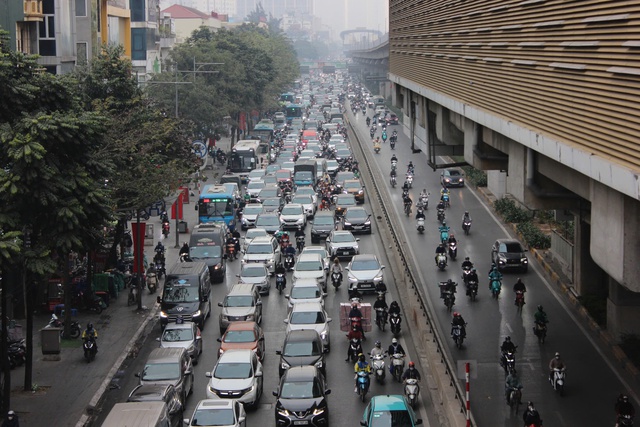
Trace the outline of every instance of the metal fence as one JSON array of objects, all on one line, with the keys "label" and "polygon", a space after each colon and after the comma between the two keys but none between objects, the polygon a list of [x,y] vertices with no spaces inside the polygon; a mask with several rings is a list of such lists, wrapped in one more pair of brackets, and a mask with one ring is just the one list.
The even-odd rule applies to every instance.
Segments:
[{"label": "metal fence", "polygon": [[563,269],[567,272],[569,277],[573,279],[572,269],[573,267],[574,244],[563,237],[560,233],[555,230],[552,230],[551,239],[551,245],[550,249],[556,259],[563,264]]}]

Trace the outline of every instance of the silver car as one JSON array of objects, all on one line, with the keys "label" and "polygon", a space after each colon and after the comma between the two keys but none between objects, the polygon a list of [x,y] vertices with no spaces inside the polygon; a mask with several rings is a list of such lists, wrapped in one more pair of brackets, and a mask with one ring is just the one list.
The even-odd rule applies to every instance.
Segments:
[{"label": "silver car", "polygon": [[287,325],[286,332],[293,330],[300,330],[309,329],[316,330],[319,334],[327,351],[330,349],[330,334],[329,323],[333,320],[327,314],[322,304],[318,302],[302,302],[294,305],[290,313],[284,321]]},{"label": "silver car", "polygon": [[312,245],[308,246],[305,246],[300,254],[312,253],[316,253],[320,255],[323,260],[324,265],[325,269],[329,270],[331,265],[329,254],[324,246],[317,245]]},{"label": "silver car", "polygon": [[197,365],[200,356],[203,350],[201,331],[195,323],[191,322],[186,322],[182,323],[171,323],[167,324],[160,338],[157,338],[160,344],[160,348],[185,348],[192,360],[194,365]]},{"label": "silver car", "polygon": [[346,269],[348,273],[349,291],[356,289],[363,292],[374,292],[376,285],[384,280],[383,271],[385,266],[380,264],[380,263],[376,256],[372,254],[361,254],[353,257]]},{"label": "silver car", "polygon": [[212,399],[236,399],[247,406],[256,407],[263,392],[263,368],[254,351],[247,349],[232,349],[224,352],[219,358],[212,371],[205,374],[210,379],[206,391],[207,398]]},{"label": "silver car", "polygon": [[246,251],[247,248],[251,242],[254,238],[262,236],[266,237],[268,234],[266,230],[262,228],[252,228],[247,231],[241,240],[241,247],[242,251]]},{"label": "silver car", "polygon": [[246,427],[246,413],[243,404],[237,400],[233,399],[204,399],[198,403],[190,420],[184,418],[184,422],[186,426],[218,427]]},{"label": "silver car", "polygon": [[313,196],[309,195],[301,194],[297,194],[292,197],[291,203],[298,204],[302,205],[307,218],[313,218],[316,212],[317,208],[315,202],[314,204]]},{"label": "silver car", "polygon": [[263,205],[256,203],[246,204],[242,212],[241,224],[242,230],[247,230],[247,229],[255,227],[255,222],[259,214],[263,212]]},{"label": "silver car", "polygon": [[359,253],[359,245],[358,243],[359,239],[355,238],[350,231],[337,230],[333,230],[326,239],[326,248],[332,258],[336,257],[341,258],[350,258]]},{"label": "silver car", "polygon": [[248,263],[242,265],[240,274],[236,275],[241,283],[247,283],[252,284],[257,287],[258,290],[261,295],[268,295],[270,290],[270,281],[269,279],[270,275],[268,270],[264,264],[260,263]]},{"label": "silver car", "polygon": [[328,293],[323,292],[322,288],[316,279],[308,278],[310,279],[298,279],[294,281],[289,294],[285,295],[285,298],[288,299],[288,309],[291,310],[295,304],[309,302],[318,302],[324,306],[324,300]]}]

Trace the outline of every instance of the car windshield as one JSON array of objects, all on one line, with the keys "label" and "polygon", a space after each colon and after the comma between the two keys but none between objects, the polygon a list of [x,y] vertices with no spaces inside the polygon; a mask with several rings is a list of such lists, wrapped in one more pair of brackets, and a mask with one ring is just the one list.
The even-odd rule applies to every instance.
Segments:
[{"label": "car windshield", "polygon": [[297,206],[291,206],[287,205],[282,209],[281,214],[284,215],[302,215],[301,207]]},{"label": "car windshield", "polygon": [[307,356],[311,356],[320,355],[321,351],[317,339],[309,342],[288,342],[285,346],[283,353],[284,356],[292,357]]},{"label": "car windshield", "polygon": [[297,195],[292,198],[292,203],[301,204],[310,204],[312,203],[311,196],[307,195]]},{"label": "car windshield", "polygon": [[321,271],[323,268],[323,264],[321,261],[315,260],[310,260],[308,261],[298,261],[295,267],[296,272],[297,271]]},{"label": "car windshield", "polygon": [[248,204],[243,210],[243,215],[256,215],[261,213],[263,209],[262,205],[257,204],[251,205],[253,204]]},{"label": "car windshield", "polygon": [[282,164],[282,168],[285,169],[293,170],[295,166],[295,162],[283,162]]},{"label": "car windshield", "polygon": [[339,166],[338,162],[334,160],[329,160],[331,161],[327,161],[327,168],[332,169],[330,168],[335,168],[339,167]]},{"label": "car windshield", "polygon": [[176,379],[180,377],[180,367],[179,363],[158,363],[154,364],[147,364],[144,369],[140,378],[144,381],[157,381],[172,380]]},{"label": "car windshield", "polygon": [[256,225],[259,227],[264,226],[279,226],[279,219],[275,216],[259,216],[256,221]]},{"label": "car windshield", "polygon": [[290,171],[286,171],[282,172],[278,171],[280,172],[276,172],[276,178],[279,179],[290,179]]},{"label": "car windshield", "polygon": [[316,286],[294,286],[291,291],[290,297],[293,299],[304,299],[319,298],[321,294],[319,288]]},{"label": "car windshield", "polygon": [[263,202],[263,206],[268,207],[266,206],[273,207],[278,207],[280,204],[280,199],[278,198],[268,198]]},{"label": "car windshield", "polygon": [[313,312],[304,312],[301,311],[297,312],[293,312],[290,319],[290,323],[295,325],[302,324],[320,324],[325,323],[324,315],[321,311]]},{"label": "car windshield", "polygon": [[245,235],[245,240],[250,240],[256,237],[261,236],[267,236],[268,234],[265,230],[261,229],[249,229]]},{"label": "car windshield", "polygon": [[250,296],[233,295],[225,297],[224,307],[253,307],[253,298]]},{"label": "car windshield", "polygon": [[247,248],[246,253],[249,254],[272,254],[273,252],[273,248],[271,244],[269,243],[261,244],[251,243]]},{"label": "car windshield", "polygon": [[175,283],[171,283],[165,284],[163,297],[163,301],[169,303],[192,302],[199,302],[199,294],[197,285],[192,287],[190,283],[185,286]]},{"label": "car windshield", "polygon": [[200,258],[217,258],[221,257],[221,247],[213,245],[205,245],[201,246],[191,246],[189,249],[190,257],[195,259]]},{"label": "car windshield", "polygon": [[372,427],[414,427],[410,416],[407,410],[396,410],[394,411],[377,411],[373,412],[369,426]]},{"label": "car windshield", "polygon": [[355,205],[356,203],[354,197],[351,195],[339,195],[337,199],[336,204],[338,206],[348,206]]},{"label": "car windshield", "polygon": [[523,250],[520,244],[516,242],[511,243],[501,244],[500,245],[500,252],[509,253],[518,253],[523,252]]},{"label": "car windshield", "polygon": [[232,362],[230,363],[219,363],[216,368],[213,375],[215,378],[222,379],[245,379],[251,376],[251,363],[240,363]]},{"label": "car windshield", "polygon": [[271,197],[277,197],[278,195],[278,190],[276,189],[262,189],[259,194],[259,196],[263,199],[265,199]]},{"label": "car windshield", "polygon": [[307,195],[311,196],[315,194],[315,192],[312,187],[299,187],[296,191],[296,195],[302,196],[303,195]]},{"label": "car windshield", "polygon": [[262,189],[265,185],[264,181],[252,181],[248,183],[247,188],[249,190],[258,190]]},{"label": "car windshield", "polygon": [[362,221],[366,219],[367,219],[368,215],[365,211],[359,210],[351,211],[351,209],[348,209],[346,215],[345,214],[345,219],[349,221]]},{"label": "car windshield", "polygon": [[265,277],[267,274],[266,268],[262,265],[248,264],[247,263],[242,270],[241,275],[243,277]]},{"label": "car windshield", "polygon": [[190,426],[227,426],[236,424],[233,409],[228,408],[220,409],[212,409],[208,408],[206,409],[200,409],[196,410],[192,417]]},{"label": "car windshield", "polygon": [[447,171],[449,172],[449,176],[453,177],[457,177],[461,176],[461,175],[460,171],[454,170],[450,170],[452,171]]},{"label": "car windshield", "polygon": [[180,328],[178,329],[165,329],[162,338],[162,342],[173,342],[188,341],[192,341],[194,337],[193,338],[193,333],[191,328]]},{"label": "car windshield", "polygon": [[316,254],[320,255],[321,258],[324,258],[328,256],[324,248],[323,248],[308,247],[304,249],[304,253],[307,254]]},{"label": "car windshield", "polygon": [[244,331],[228,330],[225,335],[224,342],[231,343],[247,343],[256,341],[256,337],[254,331]]},{"label": "car windshield", "polygon": [[353,173],[351,172],[340,172],[336,177],[336,181],[344,183],[344,181],[352,179],[355,177]]},{"label": "car windshield", "polygon": [[352,234],[342,233],[338,233],[340,234],[335,234],[332,241],[338,243],[355,242],[355,239]]},{"label": "car windshield", "polygon": [[312,173],[309,171],[297,171],[295,174],[295,179],[298,180],[305,180],[312,179],[313,177]]},{"label": "car windshield", "polygon": [[289,399],[302,399],[317,398],[322,396],[319,385],[314,381],[298,381],[294,382],[283,382],[280,393],[280,398]]},{"label": "car windshield", "polygon": [[314,218],[314,223],[317,225],[334,225],[334,219],[333,215],[319,215]]},{"label": "car windshield", "polygon": [[380,265],[377,260],[373,259],[367,260],[357,260],[352,262],[351,266],[351,270],[356,271],[362,271],[375,270],[380,269]]},{"label": "car windshield", "polygon": [[344,186],[345,189],[358,189],[358,191],[361,187],[361,184],[358,182],[349,182],[345,181]]}]

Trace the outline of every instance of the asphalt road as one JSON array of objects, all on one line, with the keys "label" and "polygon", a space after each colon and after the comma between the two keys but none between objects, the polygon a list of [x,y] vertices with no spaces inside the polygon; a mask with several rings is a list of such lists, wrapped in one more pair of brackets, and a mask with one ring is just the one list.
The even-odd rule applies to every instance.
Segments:
[{"label": "asphalt road", "polygon": [[[448,355],[454,360],[469,360],[477,363],[477,378],[471,381],[471,406],[475,419],[480,426],[522,426],[522,405],[519,415],[512,414],[504,399],[504,373],[499,364],[499,348],[505,336],[509,335],[517,346],[516,363],[523,385],[523,401],[532,400],[548,426],[601,426],[614,424],[614,402],[620,392],[630,393],[629,388],[587,332],[588,326],[581,323],[544,278],[530,255],[530,268],[528,274],[504,273],[502,292],[497,302],[489,295],[487,275],[491,264],[490,247],[497,238],[512,237],[476,194],[468,188],[451,188],[451,208],[446,211],[447,222],[458,241],[458,261],[450,261],[446,271],[442,272],[435,267],[434,256],[439,237],[435,206],[439,198],[440,182],[440,171],[434,171],[427,166],[425,153],[411,154],[409,138],[403,135],[400,126],[389,126],[388,133],[398,128],[399,136],[395,151],[398,158],[398,171],[403,173],[410,159],[417,166],[411,196],[415,203],[420,191],[425,187],[431,194],[426,219],[426,232],[422,235],[417,234],[415,218],[404,216],[401,194],[402,178],[398,176],[398,186],[393,190],[386,181],[387,190],[391,192],[397,214],[403,219],[403,228],[421,276],[421,282],[444,337],[448,338]],[[449,337],[451,316],[440,299],[437,283],[450,278],[461,283],[461,262],[467,255],[476,266],[480,280],[478,300],[472,302],[465,296],[463,284],[459,287],[454,310],[460,312],[468,323],[467,338],[462,349],[458,350]],[[548,380],[548,364],[556,351],[560,353],[567,366],[565,397],[561,396],[553,390]],[[540,345],[532,330],[534,313],[538,304],[543,304],[550,321],[547,341]],[[527,286],[526,301],[522,314],[517,314],[512,287],[520,276]],[[372,157],[385,176],[389,175],[392,150],[387,142],[379,154]],[[363,137],[369,138],[364,115],[358,114],[355,120],[349,112],[352,124],[357,126]],[[470,236],[465,236],[461,226],[461,221],[464,211],[469,211],[473,220]]]}]

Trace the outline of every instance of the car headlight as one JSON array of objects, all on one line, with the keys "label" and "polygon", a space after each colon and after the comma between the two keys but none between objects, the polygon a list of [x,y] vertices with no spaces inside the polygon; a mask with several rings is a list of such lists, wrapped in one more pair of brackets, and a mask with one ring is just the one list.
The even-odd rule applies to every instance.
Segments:
[{"label": "car headlight", "polygon": [[224,351],[221,347],[218,352],[219,356],[219,357],[223,355],[221,354],[223,354],[225,350]]},{"label": "car headlight", "polygon": [[275,410],[277,410],[278,414],[283,416],[288,417],[290,414],[288,410],[284,408],[280,407],[279,407]]},{"label": "car headlight", "polygon": [[160,313],[160,317],[164,319],[168,318],[168,316],[166,312],[162,311]]},{"label": "car headlight", "polygon": [[316,362],[314,366],[318,369],[321,369],[323,367],[323,363],[321,359],[320,361]]},{"label": "car headlight", "polygon": [[218,270],[222,268],[222,264],[218,263],[220,264],[216,264],[214,267],[215,270]]},{"label": "car headlight", "polygon": [[318,408],[314,409],[313,414],[315,416],[323,414],[325,412],[325,408],[323,406],[322,408]]},{"label": "car headlight", "polygon": [[249,315],[247,315],[246,318],[247,321],[253,321],[255,317],[255,315],[251,314]]},{"label": "car headlight", "polygon": [[284,371],[285,370],[290,368],[290,366],[287,362],[283,361],[282,360],[281,367]]},{"label": "car headlight", "polygon": [[346,221],[344,222],[344,226],[351,226],[351,223]]},{"label": "car headlight", "polygon": [[366,220],[364,224],[368,226],[371,225],[371,221],[370,220]]},{"label": "car headlight", "polygon": [[241,222],[242,220],[242,224],[246,224],[247,222],[246,218],[244,217],[242,217]]},{"label": "car headlight", "polygon": [[194,352],[195,348],[196,347],[192,344],[187,348],[187,352],[190,353]]},{"label": "car headlight", "polygon": [[521,258],[521,262],[526,264],[527,262],[528,264],[528,259],[526,257],[522,257],[524,258]]},{"label": "car headlight", "polygon": [[358,192],[358,194],[363,194],[364,192],[361,188]]},{"label": "car headlight", "polygon": [[348,281],[351,283],[357,283],[358,281],[358,279],[354,276],[350,274],[348,276]]},{"label": "car headlight", "polygon": [[210,384],[208,387],[208,388],[211,393],[216,394],[217,394],[216,388],[215,390]]},{"label": "car headlight", "polygon": [[320,335],[320,336],[322,340],[326,340],[328,336],[328,331],[324,330],[326,331],[323,331]]},{"label": "car headlight", "polygon": [[383,273],[381,272],[373,278],[374,283],[375,282],[379,282],[383,280]]},{"label": "car headlight", "polygon": [[197,310],[192,316],[193,318],[200,317],[202,314],[201,310]]},{"label": "car headlight", "polygon": [[353,248],[357,253],[359,250],[359,245],[354,245]]},{"label": "car headlight", "polygon": [[450,178],[445,178],[444,181],[446,182],[450,182]]}]

